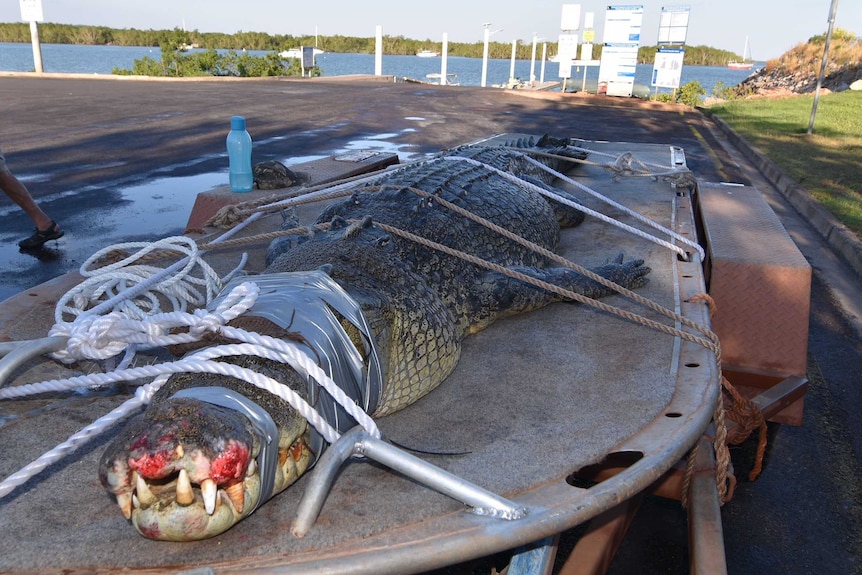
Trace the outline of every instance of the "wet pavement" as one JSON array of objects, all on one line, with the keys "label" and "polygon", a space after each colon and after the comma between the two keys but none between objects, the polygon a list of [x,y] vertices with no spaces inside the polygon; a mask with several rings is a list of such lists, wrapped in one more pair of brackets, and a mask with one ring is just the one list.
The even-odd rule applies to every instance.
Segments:
[{"label": "wet pavement", "polygon": [[32,223],[4,197],[0,199],[0,269],[4,269],[0,300],[77,267],[100,248],[117,242],[149,240],[182,233],[197,193],[227,183],[227,161],[224,143],[232,114],[245,115],[254,143],[253,162],[276,159],[291,164],[358,148],[396,152],[403,161],[499,133],[516,131],[562,133],[590,139],[607,139],[609,134],[619,134],[619,139],[657,143],[673,143],[686,147],[689,164],[712,180],[722,179],[698,140],[700,115],[655,107],[655,113],[620,105],[609,114],[591,106],[575,113],[570,104],[553,99],[523,97],[502,91],[471,88],[444,89],[413,84],[395,84],[378,79],[355,81],[144,82],[103,79],[78,80],[68,79],[4,78],[0,85],[0,99],[3,103],[2,146],[11,169],[28,187],[47,213],[64,227],[67,236],[36,253],[19,253],[16,241],[30,234]]},{"label": "wet pavement", "polygon": [[[231,115],[244,115],[255,143],[253,161],[278,160],[291,164],[360,148],[396,152],[404,162],[448,147],[505,132],[549,133],[590,139],[673,144],[684,148],[689,167],[703,180],[735,182],[768,187],[743,159],[735,156],[702,113],[667,105],[606,98],[583,98],[553,94],[525,95],[491,89],[396,84],[379,78],[350,79],[160,82],[131,80],[3,77],[0,87],[2,145],[11,169],[26,183],[47,213],[63,225],[67,235],[38,253],[20,253],[15,242],[29,234],[32,223],[4,197],[0,197],[0,300],[73,269],[101,248],[116,242],[150,240],[181,233],[197,193],[227,183],[225,140]],[[848,314],[842,304],[835,292],[837,270],[820,264],[832,256],[793,211],[768,191],[770,201],[815,270],[810,335],[810,384],[803,427],[774,427],[768,465],[761,479],[740,485],[734,500],[722,508],[729,573],[861,573],[862,558],[862,417],[859,413],[862,366],[859,318]],[[684,514],[678,503],[649,497],[610,572],[615,573],[688,573]],[[858,278],[851,274],[842,279],[858,286]]]}]

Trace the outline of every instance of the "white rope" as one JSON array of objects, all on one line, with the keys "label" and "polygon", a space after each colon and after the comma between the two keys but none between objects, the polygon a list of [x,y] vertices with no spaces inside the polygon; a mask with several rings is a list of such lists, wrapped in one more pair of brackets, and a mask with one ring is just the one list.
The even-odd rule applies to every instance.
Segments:
[{"label": "white rope", "polygon": [[71,436],[64,442],[0,482],[0,498],[93,438],[99,435],[151,401],[153,395],[174,373],[209,373],[233,377],[248,382],[285,400],[317,430],[326,441],[333,444],[341,435],[319,413],[300,396],[286,385],[252,370],[228,363],[213,361],[217,357],[241,355],[253,355],[289,364],[300,373],[307,373],[329,392],[368,433],[378,438],[382,435],[373,419],[347,397],[311,358],[295,344],[233,328],[223,328],[224,335],[237,339],[246,338],[255,343],[231,344],[204,349],[183,360],[113,372],[48,381],[0,390],[0,399],[18,397],[50,391],[60,391],[85,386],[101,385],[155,376],[159,377],[137,390],[134,398],[128,400],[107,414]]},{"label": "white rope", "polygon": [[[646,166],[650,166],[656,168],[661,168],[665,170],[672,170],[672,167],[661,164],[649,162],[646,162],[636,158],[632,152],[626,152],[619,154],[603,152],[589,148],[582,147],[578,146],[568,145],[567,148],[577,151],[587,153],[591,155],[596,155],[613,158],[614,162],[609,163],[609,165],[616,165],[622,163],[637,163]],[[660,174],[650,174],[658,176]]]},{"label": "white rope", "polygon": [[[226,325],[219,331],[225,336],[245,343],[219,346],[205,349],[195,355],[207,359],[227,354],[234,355],[242,354],[260,355],[260,351],[271,351],[279,353],[278,357],[264,356],[274,360],[281,358],[298,372],[307,374],[329,393],[348,414],[372,436],[381,437],[375,421],[344,392],[309,355],[302,351],[295,343],[231,327]],[[275,390],[264,388],[286,400],[304,417],[309,420],[327,441],[332,442],[338,438],[339,434],[320,418],[318,412],[298,396],[294,405],[294,400],[280,394],[280,390],[287,387],[278,383],[279,389]]]},{"label": "white rope", "polygon": [[[58,335],[68,337],[66,349],[54,353],[54,357],[61,361],[68,362],[83,358],[94,359],[106,359],[121,353],[133,344],[143,349],[198,341],[204,332],[213,331],[242,314],[255,303],[258,292],[256,284],[246,282],[234,289],[215,311],[209,312],[204,307],[191,314],[178,311],[154,314],[138,319],[128,317],[124,311],[115,310],[105,315],[81,315],[72,323],[63,323],[55,325],[50,332],[52,336]],[[189,327],[188,333],[171,334],[167,332],[178,327]]]},{"label": "white rope", "polygon": [[[353,402],[317,364],[294,343],[227,327],[222,332],[225,336],[249,343],[229,344],[204,349],[182,360],[103,373],[97,373],[57,380],[52,380],[0,389],[0,399],[13,399],[44,393],[66,391],[83,387],[95,387],[143,378],[189,372],[203,372],[224,374],[247,380],[244,375],[253,371],[219,362],[219,371],[199,367],[215,358],[230,355],[253,355],[288,364],[299,372],[309,374],[361,425],[372,435],[379,437],[380,433],[374,420]],[[256,377],[250,382],[284,399],[314,425],[324,438],[331,442],[338,438],[339,434],[328,425],[310,405],[286,386],[274,380],[269,384],[269,378],[261,379]],[[164,381],[158,379],[150,384],[151,392],[144,396],[146,404]],[[267,382],[264,386],[255,382]]]},{"label": "white rope", "polygon": [[[189,304],[200,307],[206,304],[221,287],[221,281],[211,267],[203,261],[197,246],[193,239],[181,235],[152,242],[121,243],[99,250],[84,262],[79,271],[86,280],[66,293],[59,301],[55,309],[55,322],[59,324],[66,323],[64,316],[78,317],[88,312],[99,313],[88,308],[106,296],[124,295],[119,301],[114,302],[114,308],[122,311],[130,317],[140,318],[160,310],[159,294],[167,299],[175,309],[184,311]],[[186,255],[186,259],[176,263],[182,268],[175,274],[160,276],[166,269],[148,265],[133,264],[150,253],[158,250],[166,250]],[[138,250],[122,260],[91,271],[90,266],[110,252],[130,249]],[[160,277],[151,290],[132,296],[127,291],[155,276]],[[202,278],[192,275],[196,267],[200,269]]]},{"label": "white rope", "polygon": [[[639,221],[662,232],[683,243],[695,249],[699,255],[702,262],[705,257],[705,253],[703,249],[699,244],[648,218],[637,212],[578,182],[523,153],[516,152],[529,162],[553,175],[567,183],[620,210]],[[555,196],[556,201],[560,201],[559,196]]]},{"label": "white rope", "polygon": [[[255,355],[286,363],[317,382],[370,434],[379,439],[380,432],[372,418],[342,391],[322,369],[295,344],[229,327],[225,324],[251,308],[258,295],[257,284],[246,282],[233,289],[212,313],[204,308],[227,281],[244,267],[248,255],[243,254],[241,263],[222,280],[203,259],[195,241],[184,236],[177,236],[150,243],[132,243],[116,244],[93,254],[80,268],[81,275],[89,278],[62,296],[55,307],[55,323],[49,335],[67,337],[66,349],[54,353],[55,358],[67,362],[85,358],[106,360],[126,351],[119,368],[113,371],[0,389],[0,400],[158,376],[156,380],[139,388],[134,397],[100,418],[0,483],[0,498],[149,402],[154,394],[173,373],[202,372],[232,376],[266,390],[285,400],[331,444],[341,436],[314,408],[287,386],[254,371],[210,359],[226,355]],[[250,343],[209,348],[180,361],[128,369],[136,350],[199,341],[205,332],[220,332],[227,337]],[[168,268],[132,264],[155,250],[168,250],[186,255]],[[89,267],[109,252],[136,248],[135,254],[91,272]],[[160,298],[167,300],[175,311],[162,313]],[[239,230],[226,232],[212,243],[223,241]],[[176,327],[188,327],[187,333],[168,333]],[[191,275],[196,266],[200,268],[202,278]],[[199,307],[191,314],[185,312],[189,304]],[[73,322],[64,321],[65,316],[73,316]]]},{"label": "white rope", "polygon": [[541,187],[521,179],[514,175],[473,159],[457,156],[444,156],[442,160],[455,161],[464,161],[493,171],[502,177],[519,185],[524,186],[540,194],[578,210],[635,235],[653,242],[679,254],[684,258],[688,257],[687,253],[680,247],[623,223],[568,199],[557,195]]},{"label": "white rope", "polygon": [[[301,373],[310,375],[361,425],[372,434],[378,434],[374,421],[345,394],[319,366],[293,344],[274,338],[227,326],[228,322],[242,314],[253,306],[259,293],[258,285],[246,281],[234,288],[220,303],[215,311],[198,310],[193,314],[175,312],[151,316],[144,320],[131,320],[116,312],[103,316],[84,318],[70,334],[68,347],[71,351],[95,359],[117,355],[130,344],[149,347],[159,347],[199,341],[205,332],[216,332],[226,337],[252,345],[234,353],[256,355],[270,349],[280,352],[285,361]],[[61,391],[76,387],[98,385],[151,375],[150,373],[124,370],[125,379],[117,379],[118,374],[100,374],[19,386],[0,390],[0,399],[19,397],[52,391]],[[309,407],[310,412],[286,399],[308,420],[317,419],[316,411]],[[219,352],[204,351],[191,356],[207,358],[219,356]],[[165,332],[178,327],[188,327],[188,333],[170,334]],[[329,431],[319,430],[325,438]],[[220,346],[212,349],[219,350],[226,346]],[[278,391],[267,389],[279,395]]]},{"label": "white rope", "polygon": [[[344,195],[349,195],[353,193],[353,188],[365,183],[372,182],[382,177],[380,173],[373,173],[371,175],[328,187],[323,189],[288,198],[265,205],[258,209],[263,211],[292,206],[296,204],[309,202],[319,197],[327,197],[340,191],[344,191]],[[402,170],[412,164],[404,164],[386,172],[390,172]]]},{"label": "white rope", "polygon": [[[225,241],[247,227],[252,223],[265,215],[265,212],[261,211],[259,212],[255,212],[232,228],[228,230],[211,243],[212,244]],[[226,279],[223,283],[227,283]]]},{"label": "white rope", "polygon": [[[129,344],[144,343],[146,339],[130,339],[125,342],[115,334],[122,333],[126,320],[135,321],[150,318],[147,323],[149,334],[156,336],[160,323],[170,325],[171,319],[160,312],[163,299],[167,301],[175,312],[184,312],[191,306],[202,308],[212,299],[227,279],[219,279],[214,270],[202,259],[196,243],[190,237],[176,236],[149,243],[140,242],[117,244],[98,251],[82,264],[79,272],[87,279],[62,296],[55,307],[55,324],[48,334],[52,336],[64,336],[70,338],[67,348],[54,353],[53,358],[66,363],[81,359],[106,359],[122,352]],[[167,268],[133,263],[157,250],[165,250],[185,254],[184,258]],[[129,249],[138,250],[121,261],[93,270],[89,268],[107,253]],[[192,275],[198,267],[202,277]],[[91,306],[109,296],[108,300]],[[63,318],[69,317],[75,318],[70,322]],[[244,253],[241,265],[247,260]],[[230,275],[239,272],[239,266]],[[124,363],[131,361],[127,356]]]}]

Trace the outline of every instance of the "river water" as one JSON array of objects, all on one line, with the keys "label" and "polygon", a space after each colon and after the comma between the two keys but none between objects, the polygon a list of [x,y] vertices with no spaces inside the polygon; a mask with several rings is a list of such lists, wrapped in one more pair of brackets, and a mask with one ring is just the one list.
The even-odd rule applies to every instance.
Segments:
[{"label": "river water", "polygon": [[[93,46],[81,45],[43,44],[41,48],[44,72],[61,73],[111,74],[114,68],[131,69],[136,59],[146,57],[161,60],[159,47]],[[338,76],[356,74],[375,74],[375,58],[373,54],[324,53],[318,56],[316,62],[323,76]],[[427,81],[427,75],[441,72],[441,58],[423,58],[412,56],[384,55],[382,59],[382,74]],[[697,80],[706,89],[707,95],[712,95],[715,84],[719,82],[732,87],[745,79],[752,71],[734,70],[721,66],[683,66],[680,85]],[[0,71],[26,72],[34,70],[32,46],[25,43],[0,43]],[[451,57],[447,58],[447,74],[454,74],[454,81],[464,86],[481,86],[482,59],[478,58]],[[529,79],[532,64],[536,78],[551,81],[559,80],[559,65],[549,61],[543,63],[539,60],[533,63],[529,60],[515,60],[515,77],[524,80]],[[509,81],[510,59],[488,59],[487,85],[501,85]],[[637,65],[635,83],[643,87],[650,87],[653,65]],[[579,87],[583,78],[583,69],[572,68],[572,82]],[[598,79],[598,66],[587,68],[587,81]],[[249,51],[251,55],[264,56],[266,51]],[[659,93],[671,91],[667,89],[659,89]]]}]

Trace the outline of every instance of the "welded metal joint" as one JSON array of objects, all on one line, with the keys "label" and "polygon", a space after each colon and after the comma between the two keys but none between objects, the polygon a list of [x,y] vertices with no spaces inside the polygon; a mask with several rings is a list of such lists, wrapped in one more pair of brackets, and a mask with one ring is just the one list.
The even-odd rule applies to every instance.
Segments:
[{"label": "welded metal joint", "polygon": [[508,520],[516,520],[525,517],[528,512],[527,508],[495,494],[406,452],[393,445],[371,435],[358,426],[347,432],[324,452],[311,473],[309,484],[300,502],[292,529],[294,535],[301,538],[310,530],[318,516],[338,472],[343,463],[352,457],[371,459],[420,483],[467,505],[474,514]]}]

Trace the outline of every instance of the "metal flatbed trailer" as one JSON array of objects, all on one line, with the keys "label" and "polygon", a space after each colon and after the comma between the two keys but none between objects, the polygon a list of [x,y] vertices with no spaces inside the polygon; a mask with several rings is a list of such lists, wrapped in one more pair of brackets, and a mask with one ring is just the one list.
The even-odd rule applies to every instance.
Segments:
[{"label": "metal flatbed trailer", "polygon": [[[586,305],[556,304],[536,312],[506,319],[467,339],[457,371],[427,398],[378,422],[385,439],[445,473],[513,503],[521,511],[516,518],[488,517],[464,502],[458,489],[446,495],[424,483],[422,474],[359,438],[357,446],[330,448],[333,453],[356,454],[336,472],[316,520],[301,539],[291,533],[303,497],[324,472],[320,466],[223,535],[194,543],[155,542],[138,536],[100,485],[95,469],[106,439],[94,441],[0,500],[0,532],[7,544],[0,570],[21,573],[158,573],[187,571],[225,573],[419,573],[514,549],[510,572],[546,573],[553,561],[555,535],[594,519],[588,544],[575,549],[587,572],[601,572],[621,536],[638,496],[657,490],[678,498],[684,482],[683,460],[700,443],[689,495],[693,571],[724,572],[724,557],[710,441],[705,441],[720,393],[720,374],[714,350],[697,341],[705,334],[620,295],[602,301],[623,311],[622,315]],[[588,268],[620,253],[644,259],[652,269],[650,283],[637,294],[709,331],[709,308],[699,296],[707,291],[702,257],[692,248],[673,239],[683,254],[591,216],[581,226],[563,231],[559,253]],[[105,391],[49,394],[0,403],[0,476],[4,479],[128,397],[135,390],[119,386]],[[695,242],[699,237],[694,188],[675,185],[663,177],[616,177],[598,162],[574,169],[576,181]],[[75,277],[33,290],[25,306],[19,298],[8,299],[0,334],[5,340],[41,337],[51,324],[52,302]],[[684,167],[684,151],[669,145],[583,142],[582,146],[613,159],[630,151],[639,161],[671,169]],[[9,386],[62,377],[93,366],[77,364],[70,369],[45,359],[35,359],[14,373]],[[566,182],[559,184],[585,205],[641,230],[645,225]],[[213,252],[212,265],[223,272],[233,267],[241,248]],[[278,214],[261,217],[250,230],[267,231],[279,226]],[[252,272],[262,269],[260,244],[247,265]],[[300,214],[309,222],[317,207],[307,205]],[[669,331],[655,329],[649,322],[664,324]]]}]

